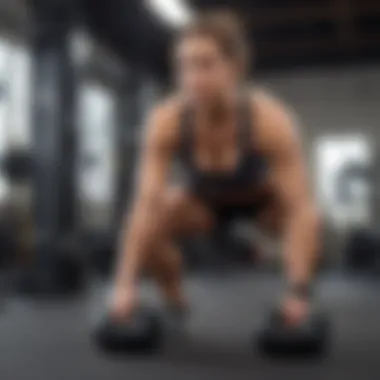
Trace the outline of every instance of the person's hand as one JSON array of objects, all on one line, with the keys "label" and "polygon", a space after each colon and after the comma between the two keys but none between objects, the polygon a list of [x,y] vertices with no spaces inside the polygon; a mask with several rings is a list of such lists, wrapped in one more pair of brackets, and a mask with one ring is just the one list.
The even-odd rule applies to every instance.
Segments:
[{"label": "person's hand", "polygon": [[136,307],[137,299],[136,293],[135,289],[130,287],[126,287],[116,286],[112,294],[110,309],[111,318],[117,321],[128,319],[134,311]]},{"label": "person's hand", "polygon": [[304,321],[307,317],[309,313],[310,309],[310,300],[300,298],[293,295],[289,295],[285,297],[285,298],[282,304],[282,311],[286,325],[290,327],[296,327]]}]

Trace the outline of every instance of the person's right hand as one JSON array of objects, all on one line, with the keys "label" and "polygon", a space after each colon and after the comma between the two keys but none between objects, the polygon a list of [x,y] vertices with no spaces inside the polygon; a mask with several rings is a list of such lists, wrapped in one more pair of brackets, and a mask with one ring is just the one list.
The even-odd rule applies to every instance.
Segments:
[{"label": "person's right hand", "polygon": [[114,290],[112,295],[110,308],[111,318],[118,321],[128,319],[134,311],[136,307],[137,300],[136,293],[135,289],[127,287],[121,287],[117,286]]}]

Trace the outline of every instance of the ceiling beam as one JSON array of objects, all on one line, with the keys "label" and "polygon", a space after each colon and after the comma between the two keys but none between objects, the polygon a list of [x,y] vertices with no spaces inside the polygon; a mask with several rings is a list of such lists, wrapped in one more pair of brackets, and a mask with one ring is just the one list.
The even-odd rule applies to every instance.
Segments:
[{"label": "ceiling beam", "polygon": [[303,24],[307,24],[326,21],[346,23],[348,17],[355,16],[361,17],[366,16],[380,15],[380,2],[369,2],[359,6],[350,4],[350,0],[335,0],[329,4],[311,5],[306,5],[294,7],[289,6],[285,7],[275,7],[265,10],[255,10],[253,5],[251,11],[245,10],[243,17],[247,24],[255,28],[262,28],[279,26],[284,25],[291,25],[292,23]]},{"label": "ceiling beam", "polygon": [[264,43],[257,43],[257,48],[259,56],[265,56],[265,58],[271,58],[303,56],[317,55],[339,51],[343,53],[353,51],[358,51],[365,49],[375,48],[380,45],[380,33],[376,34],[373,34],[369,37],[362,38],[358,36],[353,37],[352,43],[349,45],[343,45],[337,40],[326,38],[320,38],[314,39],[310,38],[301,40],[275,41]]},{"label": "ceiling beam", "polygon": [[351,0],[334,0],[335,5],[336,9],[336,18],[335,22],[337,29],[337,36],[339,43],[343,45],[348,46],[352,45],[355,40],[355,32],[354,19],[355,15]]}]

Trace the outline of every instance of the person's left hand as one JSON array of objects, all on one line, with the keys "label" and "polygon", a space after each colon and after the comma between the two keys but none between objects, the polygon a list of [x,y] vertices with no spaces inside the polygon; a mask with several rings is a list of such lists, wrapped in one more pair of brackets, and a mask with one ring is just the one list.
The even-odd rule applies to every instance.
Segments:
[{"label": "person's left hand", "polygon": [[286,325],[290,327],[295,327],[302,323],[304,319],[308,316],[310,309],[310,303],[307,299],[302,299],[293,295],[289,295],[285,297],[285,298],[282,304],[282,311],[285,321]]}]

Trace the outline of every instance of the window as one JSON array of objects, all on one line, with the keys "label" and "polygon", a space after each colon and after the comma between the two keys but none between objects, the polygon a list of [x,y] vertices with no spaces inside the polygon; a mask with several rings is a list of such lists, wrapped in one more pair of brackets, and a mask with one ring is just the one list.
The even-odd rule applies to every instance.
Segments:
[{"label": "window", "polygon": [[[13,45],[10,41],[0,37],[0,157],[6,153],[10,144],[21,146],[27,146],[30,142],[31,125],[30,122],[30,98],[31,58],[29,52],[25,47]],[[0,200],[6,196],[9,186],[8,179],[0,172]]]},{"label": "window", "polygon": [[115,99],[111,91],[105,87],[95,84],[85,84],[80,90],[79,96],[78,119],[79,145],[80,155],[79,182],[79,189],[82,199],[93,204],[104,205],[110,205],[114,199],[114,167],[115,169],[114,161],[115,147],[114,139],[115,117]]}]

